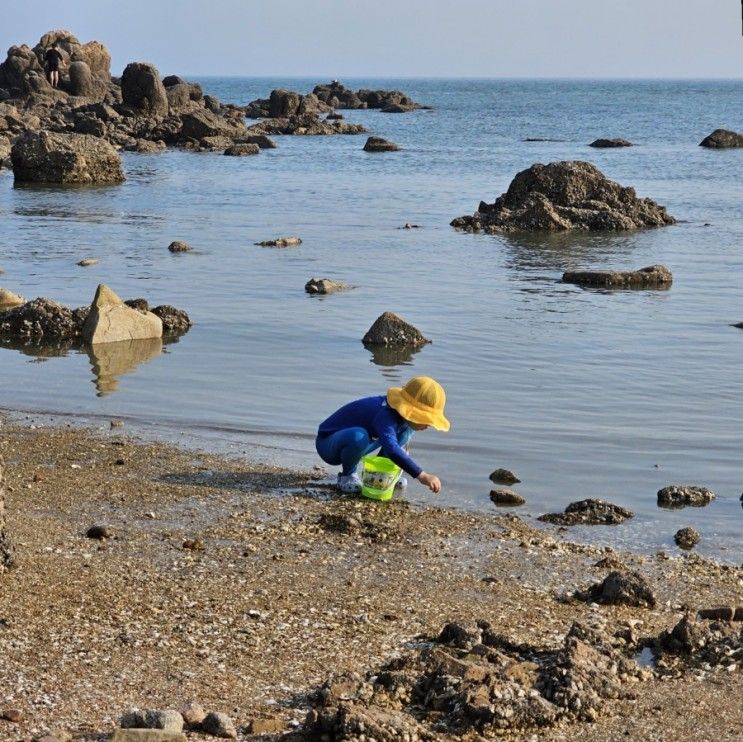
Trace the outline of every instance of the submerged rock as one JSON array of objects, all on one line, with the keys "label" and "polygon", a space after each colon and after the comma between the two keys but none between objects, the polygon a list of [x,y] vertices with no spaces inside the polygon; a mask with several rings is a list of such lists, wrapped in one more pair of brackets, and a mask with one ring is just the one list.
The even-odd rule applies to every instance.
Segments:
[{"label": "submerged rock", "polygon": [[729,130],[721,129],[717,129],[700,142],[700,146],[711,148],[736,148],[743,147],[743,135]]},{"label": "submerged rock", "polygon": [[621,138],[614,138],[610,139],[600,138],[593,141],[589,146],[596,148],[617,148],[634,146],[631,142]]},{"label": "submerged rock", "polygon": [[367,140],[363,148],[365,152],[386,152],[397,151],[401,148],[396,144],[381,137],[371,136]]},{"label": "submerged rock", "polygon": [[705,506],[715,499],[716,495],[706,487],[693,485],[670,485],[663,488],[657,492],[657,505],[669,508],[682,508],[687,506],[700,507]]},{"label": "submerged rock", "polygon": [[29,133],[19,138],[13,146],[11,154],[15,181],[20,182],[38,182],[68,184],[115,184],[125,180],[119,155],[111,144],[98,137],[84,134],[62,134],[45,131]]},{"label": "submerged rock", "polygon": [[5,511],[5,503],[4,499],[5,493],[5,467],[3,458],[0,455],[0,576],[8,568],[13,565],[14,559],[14,548],[6,526]]},{"label": "submerged rock", "polygon": [[416,328],[392,312],[386,312],[378,317],[364,336],[362,341],[365,346],[420,346],[431,342]]},{"label": "submerged rock", "polygon": [[83,339],[90,344],[163,337],[163,324],[160,318],[152,313],[143,313],[129,307],[105,284],[99,284],[87,318],[83,327]]},{"label": "submerged rock", "polygon": [[337,281],[327,278],[316,279],[312,277],[305,285],[305,291],[310,294],[317,294],[324,295],[348,290],[354,287],[349,284],[341,281]]},{"label": "submerged rock", "polygon": [[302,240],[298,237],[294,236],[288,236],[254,243],[258,246],[267,247],[294,247],[302,244]]},{"label": "submerged rock", "polygon": [[477,212],[472,216],[465,216],[452,220],[451,225],[464,231],[497,233],[521,231],[547,231],[588,230],[592,231],[625,230],[674,224],[676,220],[668,214],[665,208],[646,198],[637,198],[634,188],[622,186],[608,179],[592,164],[579,161],[564,161],[547,164],[536,164],[516,175],[506,192],[492,204],[481,202]]},{"label": "submerged rock", "polygon": [[562,282],[594,287],[635,289],[648,288],[669,288],[672,283],[672,272],[663,265],[653,265],[634,271],[573,271],[565,272],[562,277]]},{"label": "submerged rock", "polygon": [[675,542],[681,549],[691,549],[698,544],[701,539],[699,532],[690,527],[686,527],[677,531],[673,538]]},{"label": "submerged rock", "polygon": [[522,482],[512,471],[502,468],[498,468],[492,472],[489,476],[490,481],[497,484],[502,484],[509,485]]},{"label": "submerged rock", "polygon": [[176,240],[176,241],[171,242],[167,249],[171,252],[176,253],[191,251],[192,249],[188,243],[181,241]]},{"label": "submerged rock", "polygon": [[580,600],[605,604],[618,605],[626,605],[638,607],[654,607],[656,603],[655,597],[649,585],[643,577],[636,571],[612,571],[601,583],[595,584],[585,591],[576,591],[575,597]]},{"label": "submerged rock", "polygon": [[233,144],[226,148],[223,153],[226,156],[246,156],[259,154],[260,148],[258,144],[250,143],[240,143],[236,144]]},{"label": "submerged rock", "polygon": [[622,523],[627,519],[634,517],[634,513],[624,508],[599,499],[587,499],[569,504],[563,513],[555,513],[540,515],[538,520],[564,526],[581,525],[614,525]]}]

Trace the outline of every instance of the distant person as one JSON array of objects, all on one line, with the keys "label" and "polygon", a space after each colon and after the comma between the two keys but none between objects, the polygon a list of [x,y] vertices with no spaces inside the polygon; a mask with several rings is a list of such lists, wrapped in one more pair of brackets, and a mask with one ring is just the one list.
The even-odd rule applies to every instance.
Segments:
[{"label": "distant person", "polygon": [[45,57],[45,63],[47,75],[47,79],[53,88],[57,88],[59,83],[59,67],[62,60],[62,56],[56,44],[55,44],[47,50]]},{"label": "distant person", "polygon": [[[444,414],[446,395],[440,384],[430,377],[418,376],[407,382],[404,387],[390,387],[386,394],[358,399],[343,406],[320,424],[316,440],[316,451],[327,464],[342,466],[337,478],[337,488],[344,493],[360,492],[362,483],[355,471],[363,456],[381,448],[380,453],[435,493],[441,492],[441,483],[438,477],[424,471],[409,455],[405,449],[414,433],[430,427],[443,431],[449,430],[450,424]],[[404,487],[407,483],[403,478],[399,486]]]}]

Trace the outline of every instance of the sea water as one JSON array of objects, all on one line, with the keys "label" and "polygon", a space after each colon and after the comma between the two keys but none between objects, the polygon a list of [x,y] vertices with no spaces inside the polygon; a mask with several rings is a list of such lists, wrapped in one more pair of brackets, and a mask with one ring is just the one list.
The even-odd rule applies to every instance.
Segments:
[{"label": "sea water", "polygon": [[[348,87],[397,88],[433,108],[404,114],[344,110],[345,118],[401,145],[399,153],[363,153],[364,136],[276,137],[278,148],[245,158],[171,150],[157,155],[123,153],[125,184],[92,188],[14,187],[12,173],[0,173],[0,284],[30,299],[40,295],[74,306],[88,304],[101,281],[125,298],[141,297],[187,310],[195,325],[179,342],[143,352],[101,380],[101,361],[80,350],[57,356],[0,349],[0,409],[99,420],[124,418],[129,429],[190,441],[205,448],[307,467],[319,463],[312,441],[319,421],[354,397],[376,394],[417,374],[432,375],[447,388],[450,433],[417,433],[412,452],[425,469],[442,477],[444,492],[437,497],[413,483],[408,499],[491,512],[489,472],[501,466],[517,472],[527,504],[516,511],[527,516],[563,509],[570,501],[597,496],[633,509],[637,516],[622,526],[575,530],[570,536],[644,550],[673,549],[673,533],[690,524],[703,534],[699,550],[737,564],[743,559],[741,437],[743,422],[743,331],[732,326],[743,319],[743,150],[713,151],[697,146],[714,128],[742,129],[743,82],[419,80],[342,80]],[[458,233],[448,223],[505,191],[514,175],[534,163],[564,160],[590,160],[607,176],[666,206],[678,225],[628,233],[494,236]],[[671,268],[675,282],[669,291],[603,291],[562,284],[562,272],[577,269],[634,269],[659,262]],[[434,341],[415,353],[375,354],[363,348],[361,337],[383,311],[395,311]],[[200,79],[205,92],[241,105],[279,86],[307,93],[320,79]],[[656,506],[656,490],[670,483],[704,484],[719,495],[707,508],[664,511]],[[330,277],[355,285],[351,292],[312,298],[302,288],[311,277]],[[267,249],[253,243],[289,234],[303,238],[300,248]],[[598,137],[624,137],[636,147],[601,151],[587,145]],[[166,248],[173,239],[188,241],[194,251],[172,255]],[[100,260],[90,268],[75,265],[86,256]]]}]

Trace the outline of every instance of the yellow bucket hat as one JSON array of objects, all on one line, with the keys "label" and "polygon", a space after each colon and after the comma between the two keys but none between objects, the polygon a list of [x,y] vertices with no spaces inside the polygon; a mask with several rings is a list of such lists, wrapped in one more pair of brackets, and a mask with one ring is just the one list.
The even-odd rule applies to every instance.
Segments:
[{"label": "yellow bucket hat", "polygon": [[437,430],[448,431],[450,427],[450,423],[444,415],[444,408],[446,400],[446,395],[442,386],[432,378],[425,376],[417,376],[408,381],[404,387],[390,387],[387,392],[387,403],[405,419],[416,424],[431,425]]}]

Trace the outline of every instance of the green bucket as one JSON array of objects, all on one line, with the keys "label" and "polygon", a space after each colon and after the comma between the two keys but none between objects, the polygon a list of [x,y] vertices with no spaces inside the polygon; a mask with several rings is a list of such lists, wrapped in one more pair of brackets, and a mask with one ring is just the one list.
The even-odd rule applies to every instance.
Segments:
[{"label": "green bucket", "polygon": [[395,486],[402,472],[399,467],[386,457],[378,456],[364,456],[362,460],[362,471],[361,476],[362,484],[361,495],[374,500],[386,501],[392,498]]}]

